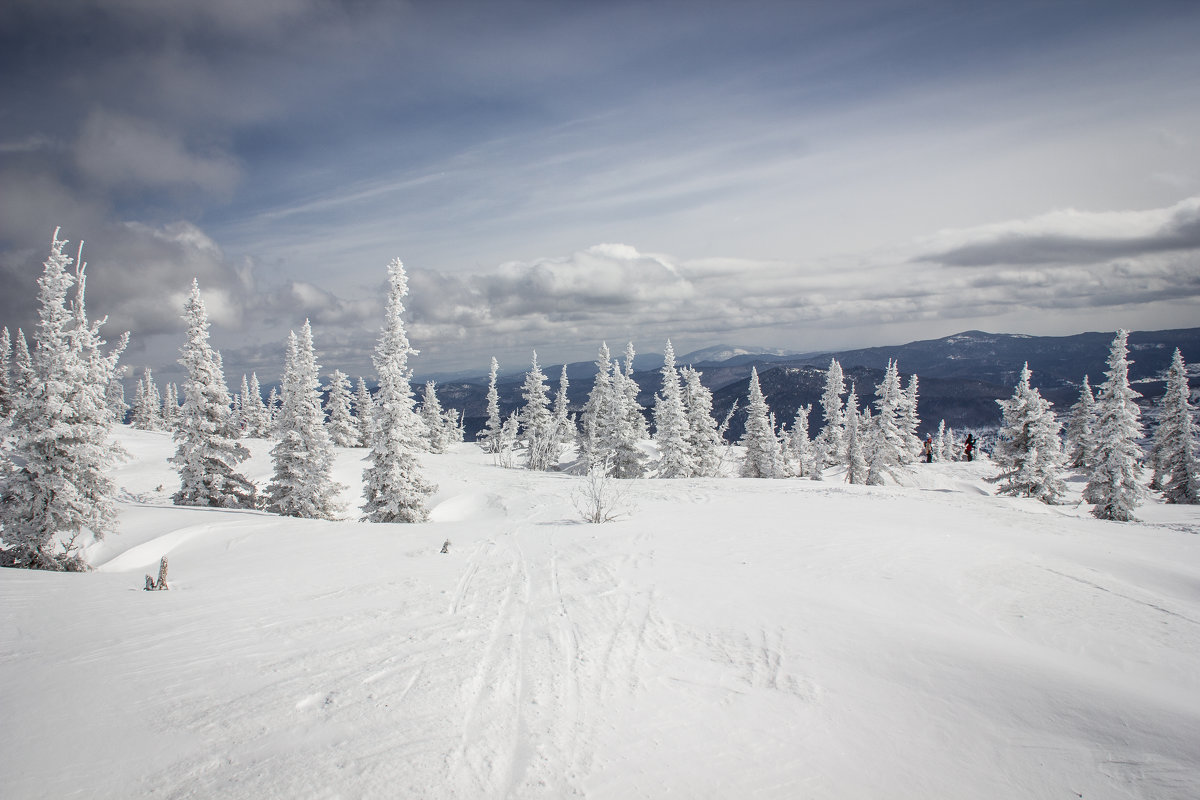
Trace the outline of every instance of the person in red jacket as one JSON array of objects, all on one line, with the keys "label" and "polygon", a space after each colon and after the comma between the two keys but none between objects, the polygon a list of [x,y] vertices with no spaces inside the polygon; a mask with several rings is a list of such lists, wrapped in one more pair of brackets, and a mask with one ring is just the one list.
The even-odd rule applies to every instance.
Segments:
[{"label": "person in red jacket", "polygon": [[965,441],[964,450],[965,460],[969,462],[973,460],[973,452],[975,448],[975,441],[972,434],[969,433]]}]

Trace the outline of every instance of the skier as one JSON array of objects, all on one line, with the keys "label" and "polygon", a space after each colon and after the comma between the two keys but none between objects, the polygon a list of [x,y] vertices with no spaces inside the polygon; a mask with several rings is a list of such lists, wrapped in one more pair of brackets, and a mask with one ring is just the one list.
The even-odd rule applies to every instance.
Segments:
[{"label": "skier", "polygon": [[975,441],[972,434],[969,433],[965,441],[964,450],[965,460],[969,462],[973,460],[973,452],[975,448]]},{"label": "skier", "polygon": [[933,459],[933,449],[932,436],[929,434],[924,442],[922,452],[925,458],[926,463],[932,463]]}]

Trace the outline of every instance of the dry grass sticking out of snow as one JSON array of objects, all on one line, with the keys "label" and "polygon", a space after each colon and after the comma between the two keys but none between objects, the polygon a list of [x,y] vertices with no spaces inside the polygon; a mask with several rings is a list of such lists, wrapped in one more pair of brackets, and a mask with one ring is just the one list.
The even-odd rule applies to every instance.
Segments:
[{"label": "dry grass sticking out of snow", "polygon": [[[9,798],[589,797],[1024,798],[1196,798],[1200,787],[1200,510],[1148,503],[1136,525],[1096,521],[1082,508],[991,496],[987,463],[918,465],[896,487],[857,487],[836,481],[644,480],[627,484],[635,513],[606,525],[583,525],[571,499],[582,478],[498,468],[472,445],[422,460],[439,487],[427,525],[372,525],[355,521],[364,450],[339,450],[335,479],[346,485],[346,521],[306,521],[255,512],[173,508],[169,436],[121,429],[119,436],[133,457],[117,470],[123,492],[121,533],[90,547],[91,575],[0,571],[0,795]],[[163,554],[171,559],[170,592],[140,591]],[[271,474],[266,442],[257,442],[246,472],[262,484]]]}]

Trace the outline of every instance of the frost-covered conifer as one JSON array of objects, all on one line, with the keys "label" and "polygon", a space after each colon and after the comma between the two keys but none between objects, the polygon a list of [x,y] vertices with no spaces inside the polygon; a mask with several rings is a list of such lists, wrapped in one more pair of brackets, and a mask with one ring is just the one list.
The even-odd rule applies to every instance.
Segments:
[{"label": "frost-covered conifer", "polygon": [[[91,322],[86,316],[84,263],[77,263],[74,277],[65,270],[74,260],[62,253],[66,242],[58,239],[57,228],[38,284],[39,320],[34,336],[35,351],[30,355],[22,332],[18,332],[15,387],[20,391],[12,396],[11,451],[4,461],[0,492],[0,565],[55,570],[87,570],[78,550],[86,531],[99,540],[116,527],[115,487],[108,474],[120,448],[108,440],[113,422],[106,400],[106,391],[128,339],[127,334],[106,354],[99,330],[105,321]],[[76,296],[68,309],[67,292],[75,284]]]},{"label": "frost-covered conifer", "polygon": [[327,429],[334,445],[340,447],[357,447],[359,443],[359,430],[351,410],[351,387],[348,376],[339,370],[335,370],[330,374],[329,391],[327,398],[328,418]]},{"label": "frost-covered conifer", "polygon": [[675,363],[675,355],[672,343],[667,339],[662,370],[662,386],[653,410],[655,426],[654,438],[660,453],[657,475],[662,478],[676,478],[689,477],[695,474],[695,467],[687,436],[689,431],[688,422],[679,375]]},{"label": "frost-covered conifer", "polygon": [[643,407],[638,403],[639,386],[633,378],[635,353],[634,346],[630,340],[625,348],[623,372],[619,381],[614,380],[614,386],[619,387],[623,395],[620,401],[628,423],[628,436],[630,440],[636,443],[650,438],[648,424]]},{"label": "frost-covered conifer", "polygon": [[1063,459],[1059,435],[1062,426],[1053,413],[1052,404],[1041,396],[1039,391],[1030,385],[1031,373],[1026,363],[1020,373],[1019,382],[1010,399],[996,402],[1001,406],[1003,422],[994,458],[1002,471],[992,479],[1001,483],[997,490],[1003,494],[1036,498],[1050,504],[1057,502],[1066,490],[1061,475]]},{"label": "frost-covered conifer", "polygon": [[546,471],[557,467],[561,451],[555,418],[549,409],[550,403],[546,378],[537,362],[536,352],[534,351],[530,369],[526,374],[522,390],[524,404],[519,414],[521,438],[525,443],[527,460],[526,467],[531,470]]},{"label": "frost-covered conifer", "polygon": [[831,466],[843,463],[845,449],[844,438],[844,429],[848,419],[844,411],[842,396],[846,391],[843,371],[837,359],[832,359],[827,370],[823,394],[821,400],[824,427],[815,439],[815,447],[822,461],[823,466]]},{"label": "frost-covered conifer", "polygon": [[945,420],[941,419],[934,440],[933,446],[934,450],[934,460],[938,462],[942,462],[947,460],[947,430]]},{"label": "frost-covered conifer", "polygon": [[368,446],[370,438],[371,420],[374,406],[374,402],[363,377],[359,376],[357,381],[354,402],[354,412],[359,432],[359,446]]},{"label": "frost-covered conifer", "polygon": [[749,392],[745,430],[740,440],[745,452],[740,474],[744,477],[755,478],[777,478],[782,477],[781,457],[779,443],[770,419],[770,412],[761,390],[756,368],[752,367],[752,371],[749,383]]},{"label": "frost-covered conifer", "polygon": [[321,388],[310,323],[306,320],[298,337],[293,331],[289,333],[282,384],[282,403],[276,427],[279,440],[271,451],[274,473],[267,490],[266,510],[283,515],[307,518],[332,519],[342,509],[336,498],[342,487],[332,480],[333,453],[331,440],[324,423],[324,414],[321,404]]},{"label": "frost-covered conifer", "polygon": [[0,421],[5,420],[12,411],[11,400],[11,360],[12,346],[8,328],[4,327],[0,334]]},{"label": "frost-covered conifer", "polygon": [[13,347],[12,378],[13,400],[15,409],[15,398],[23,395],[30,389],[36,379],[34,374],[31,355],[22,329],[18,329],[17,335]]},{"label": "frost-covered conifer", "polygon": [[[871,485],[882,485],[885,474],[894,477],[893,469],[910,462],[912,457],[908,453],[910,436],[905,429],[906,399],[901,389],[897,363],[890,359],[883,380],[876,387],[876,407],[878,412],[873,418],[869,433],[870,442],[867,457],[869,468],[867,483]],[[868,432],[860,430],[860,435]]]},{"label": "frost-covered conifer", "polygon": [[1094,504],[1091,514],[1101,519],[1128,521],[1134,519],[1133,510],[1141,500],[1142,488],[1138,482],[1138,462],[1142,454],[1138,441],[1142,433],[1139,410],[1135,399],[1142,396],[1131,388],[1128,381],[1127,330],[1118,330],[1110,350],[1105,382],[1101,385],[1096,403],[1095,445],[1091,475],[1084,492],[1085,499]]},{"label": "frost-covered conifer", "polygon": [[436,385],[434,381],[429,381],[425,384],[420,411],[420,416],[425,425],[425,438],[426,448],[429,452],[439,454],[447,452],[450,442],[450,434],[447,428],[443,409],[436,395]]},{"label": "frost-covered conifer", "polygon": [[503,423],[501,419],[497,383],[499,368],[497,358],[491,357],[487,398],[487,419],[484,427],[477,438],[485,453],[496,453],[498,449],[499,434]]},{"label": "frost-covered conifer", "polygon": [[724,443],[718,430],[718,424],[712,415],[712,394],[701,382],[702,373],[689,366],[681,370],[683,382],[683,398],[686,410],[688,427],[687,439],[694,477],[713,477],[717,475],[720,467]]},{"label": "frost-covered conifer", "polygon": [[1095,406],[1093,394],[1086,374],[1082,382],[1079,400],[1071,407],[1069,419],[1064,432],[1067,466],[1074,468],[1090,469],[1092,461],[1092,454],[1094,446],[1093,429],[1095,418]]},{"label": "frost-covered conifer", "polygon": [[164,424],[167,430],[173,431],[179,422],[181,411],[179,403],[179,394],[177,384],[170,382],[165,385],[163,405],[163,414]]},{"label": "frost-covered conifer", "polygon": [[178,424],[173,434],[178,447],[172,460],[180,474],[180,488],[173,496],[174,504],[183,505],[253,508],[257,502],[256,490],[252,482],[234,469],[249,456],[249,452],[239,441],[239,427],[231,412],[230,399],[219,354],[209,345],[209,319],[198,288],[198,281],[194,280],[185,307],[185,316],[188,330],[180,361],[188,375],[183,386],[183,403]]},{"label": "frost-covered conifer", "polygon": [[275,431],[278,414],[280,409],[281,401],[279,392],[276,387],[272,387],[266,402],[267,413],[270,429],[270,436],[275,436]]},{"label": "frost-covered conifer", "polygon": [[962,460],[962,454],[957,442],[957,438],[956,433],[952,427],[947,427],[945,438],[945,460],[950,461],[958,461]]},{"label": "frost-covered conifer", "polygon": [[918,378],[917,374],[912,374],[907,387],[904,391],[901,415],[901,427],[904,441],[904,445],[901,451],[901,464],[908,464],[913,462],[917,455],[923,448],[923,440],[919,437],[920,421],[918,406],[919,399],[918,392]]},{"label": "frost-covered conifer", "polygon": [[852,484],[865,484],[868,476],[868,467],[863,450],[863,427],[858,407],[858,398],[855,385],[852,384],[849,394],[845,402],[844,413],[845,430],[843,439],[844,453],[839,460],[846,465],[846,481]]},{"label": "frost-covered conifer", "polygon": [[386,317],[373,358],[380,384],[373,405],[369,457],[371,464],[364,472],[364,522],[422,522],[427,520],[426,499],[436,490],[436,486],[426,481],[421,473],[417,455],[423,448],[422,424],[413,407],[409,358],[417,353],[409,343],[402,318],[404,310],[403,299],[407,294],[407,277],[401,261],[395,258],[388,266],[389,286]]},{"label": "frost-covered conifer", "polygon": [[580,436],[580,449],[587,459],[590,469],[605,464],[611,464],[617,435],[619,407],[613,381],[614,369],[607,343],[602,343],[595,363],[597,370],[592,389],[582,412],[582,428]]},{"label": "frost-covered conifer", "polygon": [[257,377],[256,372],[252,372],[241,401],[241,406],[245,428],[245,436],[259,438],[271,438],[274,434],[271,412],[262,397],[261,386]]},{"label": "frost-covered conifer", "polygon": [[[106,405],[115,424],[123,424],[130,407],[125,401],[123,380],[127,372],[126,366],[120,366],[115,370],[106,387]],[[165,416],[163,425],[166,425]]]},{"label": "frost-covered conifer", "polygon": [[135,429],[150,431],[160,430],[164,429],[162,410],[162,400],[154,381],[151,368],[146,366],[142,379],[137,383],[132,420],[132,424]]},{"label": "frost-covered conifer", "polygon": [[812,405],[806,405],[797,409],[792,428],[787,444],[795,476],[816,479],[820,475],[817,467],[816,456],[809,434],[809,419],[812,409]]},{"label": "frost-covered conifer", "polygon": [[1196,457],[1196,441],[1197,431],[1189,401],[1190,393],[1186,368],[1181,353],[1177,347],[1168,374],[1166,390],[1160,401],[1159,423],[1154,440],[1155,447],[1152,457],[1160,487],[1168,503],[1200,504],[1200,465]]},{"label": "frost-covered conifer", "polygon": [[559,382],[552,410],[556,427],[556,435],[559,453],[576,438],[578,433],[574,418],[571,414],[568,394],[569,384],[566,365],[564,364],[561,369]]}]

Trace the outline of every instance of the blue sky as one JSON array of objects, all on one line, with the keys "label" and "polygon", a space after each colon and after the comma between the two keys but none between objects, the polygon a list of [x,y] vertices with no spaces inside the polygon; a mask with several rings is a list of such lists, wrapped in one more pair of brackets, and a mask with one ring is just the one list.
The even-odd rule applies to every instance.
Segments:
[{"label": "blue sky", "polygon": [[30,326],[35,282],[56,224],[71,241],[87,240],[90,309],[134,337],[125,363],[172,378],[183,329],[178,310],[193,276],[200,279],[231,383],[251,369],[270,381],[280,372],[285,334],[309,316],[324,367],[369,376],[387,261],[400,256],[412,275],[409,321],[420,373],[485,367],[494,354],[507,372],[523,370],[534,348],[543,362],[591,359],[601,339],[658,352],[669,335],[680,353],[722,342],[812,351],[931,338],[970,328],[1044,334],[1200,326],[1200,5],[1192,2],[843,2],[324,2],[320,0],[113,0],[106,2],[12,0],[0,16],[0,322]]}]

